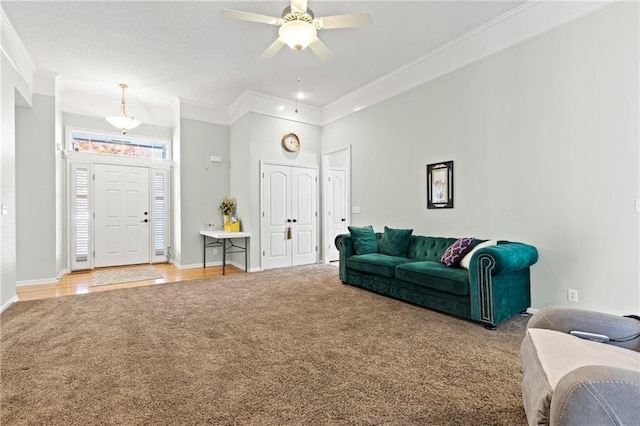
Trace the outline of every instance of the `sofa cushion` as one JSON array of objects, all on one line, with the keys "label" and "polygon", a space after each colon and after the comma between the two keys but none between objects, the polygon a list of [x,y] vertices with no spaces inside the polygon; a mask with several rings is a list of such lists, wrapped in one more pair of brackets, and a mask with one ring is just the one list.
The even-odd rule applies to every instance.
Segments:
[{"label": "sofa cushion", "polygon": [[443,292],[464,296],[469,295],[469,282],[468,271],[460,268],[451,268],[438,262],[430,261],[421,261],[398,265],[396,269],[396,278],[405,281]]},{"label": "sofa cushion", "polygon": [[463,257],[470,251],[471,251],[475,244],[475,238],[471,237],[466,238],[461,238],[457,240],[450,246],[447,249],[440,259],[440,262],[450,267],[458,264]]},{"label": "sofa cushion", "polygon": [[358,271],[383,276],[389,278],[395,278],[395,266],[414,261],[411,259],[399,256],[393,256],[377,253],[372,253],[368,254],[350,256],[346,261],[347,267]]},{"label": "sofa cushion", "polygon": [[407,253],[408,244],[414,229],[395,229],[385,226],[382,236],[379,243],[379,253],[386,254],[392,256],[401,256],[405,257]]},{"label": "sofa cushion", "polygon": [[372,226],[370,224],[369,226],[363,227],[348,226],[348,229],[352,237],[356,254],[378,253],[378,242]]}]

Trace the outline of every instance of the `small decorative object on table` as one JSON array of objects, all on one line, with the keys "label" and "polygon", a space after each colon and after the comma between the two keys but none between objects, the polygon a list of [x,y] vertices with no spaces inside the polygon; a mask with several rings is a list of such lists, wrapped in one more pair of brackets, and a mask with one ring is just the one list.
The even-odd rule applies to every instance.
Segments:
[{"label": "small decorative object on table", "polygon": [[240,230],[240,222],[236,216],[232,216],[229,221],[225,223],[224,228],[225,232],[239,232]]},{"label": "small decorative object on table", "polygon": [[225,197],[221,203],[219,207],[220,210],[223,215],[223,224],[226,228],[226,224],[230,221],[230,216],[236,209],[236,199],[234,198]]}]

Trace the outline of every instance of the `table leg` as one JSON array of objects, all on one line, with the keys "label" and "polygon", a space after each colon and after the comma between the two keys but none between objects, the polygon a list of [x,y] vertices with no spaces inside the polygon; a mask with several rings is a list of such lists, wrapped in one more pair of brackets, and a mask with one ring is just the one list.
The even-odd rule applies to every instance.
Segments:
[{"label": "table leg", "polygon": [[245,272],[248,272],[248,259],[247,248],[248,238],[246,237],[244,238],[245,242]]},{"label": "table leg", "polygon": [[223,244],[223,250],[222,254],[223,256],[222,266],[222,270],[223,276],[225,275],[226,259],[226,244],[227,238],[223,238],[222,240]]},{"label": "table leg", "polygon": [[203,268],[207,267],[206,266],[206,237],[207,236],[203,235]]}]

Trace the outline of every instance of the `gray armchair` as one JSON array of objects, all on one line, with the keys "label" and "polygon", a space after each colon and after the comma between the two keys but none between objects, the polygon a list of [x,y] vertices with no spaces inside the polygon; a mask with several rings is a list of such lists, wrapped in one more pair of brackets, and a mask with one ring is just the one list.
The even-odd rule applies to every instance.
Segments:
[{"label": "gray armchair", "polygon": [[[521,346],[521,359],[524,376],[522,386],[524,407],[529,425],[574,425],[578,426],[640,425],[640,321],[636,319],[583,310],[555,307],[549,307],[536,312],[529,321],[526,334]],[[607,336],[610,340],[604,343],[570,335],[573,330]]]}]

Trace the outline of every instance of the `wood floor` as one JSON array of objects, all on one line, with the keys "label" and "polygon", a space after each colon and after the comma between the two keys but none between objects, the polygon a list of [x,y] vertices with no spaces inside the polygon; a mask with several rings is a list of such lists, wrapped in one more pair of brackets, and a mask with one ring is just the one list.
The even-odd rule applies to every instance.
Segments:
[{"label": "wood floor", "polygon": [[[57,283],[20,286],[16,289],[19,301],[40,299],[105,291],[116,289],[160,284],[183,281],[222,275],[222,266],[212,266],[205,268],[179,269],[171,264],[155,264],[154,267],[162,274],[163,278],[152,280],[131,282],[91,287],[93,271],[85,271],[66,274]],[[239,273],[246,273],[241,269],[227,264],[224,274],[229,275]],[[117,268],[127,268],[127,266]]]}]

